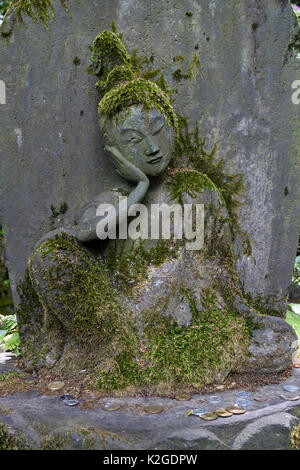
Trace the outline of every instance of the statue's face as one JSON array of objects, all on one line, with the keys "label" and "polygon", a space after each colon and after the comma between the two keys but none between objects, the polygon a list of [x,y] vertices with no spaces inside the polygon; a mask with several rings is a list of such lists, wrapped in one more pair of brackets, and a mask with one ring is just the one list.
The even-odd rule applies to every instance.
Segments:
[{"label": "statue's face", "polygon": [[157,176],[163,173],[168,166],[172,155],[172,133],[164,116],[154,108],[149,111],[142,111],[142,106],[132,106],[127,109],[116,116],[104,126],[104,139],[106,144],[117,148],[124,157],[131,162],[148,176]]}]

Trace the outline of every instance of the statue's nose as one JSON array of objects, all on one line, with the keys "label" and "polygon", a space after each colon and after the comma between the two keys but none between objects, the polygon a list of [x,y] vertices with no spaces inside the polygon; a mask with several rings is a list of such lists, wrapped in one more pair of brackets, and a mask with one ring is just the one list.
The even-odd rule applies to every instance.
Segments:
[{"label": "statue's nose", "polygon": [[152,142],[151,142],[148,148],[145,153],[147,156],[151,156],[157,154],[159,151],[159,147]]}]

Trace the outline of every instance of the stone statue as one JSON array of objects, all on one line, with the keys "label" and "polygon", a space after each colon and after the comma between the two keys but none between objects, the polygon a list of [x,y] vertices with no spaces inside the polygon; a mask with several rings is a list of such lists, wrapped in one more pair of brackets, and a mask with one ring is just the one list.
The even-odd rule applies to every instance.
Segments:
[{"label": "stone statue", "polygon": [[[231,220],[222,194],[208,176],[195,169],[173,169],[173,186],[165,181],[164,175],[174,153],[174,147],[182,137],[177,117],[166,92],[156,83],[144,77],[116,33],[104,31],[94,41],[92,55],[94,72],[99,78],[97,85],[103,95],[99,105],[99,120],[107,154],[121,177],[131,184],[126,212],[120,211],[117,205],[118,191],[103,192],[84,205],[73,227],[62,227],[47,234],[38,242],[28,264],[28,276],[20,291],[21,305],[18,314],[21,326],[22,352],[25,365],[32,367],[54,366],[66,371],[86,367],[97,369],[98,385],[109,390],[130,386],[150,386],[161,383],[172,385],[184,382],[194,386],[223,380],[230,372],[251,370],[265,372],[281,370],[288,365],[295,347],[294,331],[280,318],[261,316],[247,305],[235,277],[230,241],[231,237]],[[202,203],[207,205],[206,218],[206,242],[204,250],[189,252],[179,243],[162,240],[146,243],[129,244],[120,240],[100,241],[97,235],[97,224],[102,218],[95,213],[101,203],[111,202],[116,206],[115,219],[118,224],[134,203],[171,202],[175,193],[182,202]]]}]

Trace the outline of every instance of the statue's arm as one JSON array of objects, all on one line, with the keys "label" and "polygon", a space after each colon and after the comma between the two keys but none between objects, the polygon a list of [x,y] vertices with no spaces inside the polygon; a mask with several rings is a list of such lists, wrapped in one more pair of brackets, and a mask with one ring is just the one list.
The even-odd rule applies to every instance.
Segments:
[{"label": "statue's arm", "polygon": [[[127,201],[127,206],[122,206],[121,212],[118,205],[115,206],[115,211],[113,214],[113,219],[109,222],[118,225],[123,218],[127,217],[127,212],[132,205],[140,202],[144,199],[149,187],[149,180],[145,174],[133,164],[123,157],[117,149],[113,147],[106,147],[106,151],[110,153],[117,171],[124,179],[135,184],[135,188],[129,193]],[[95,208],[91,212],[91,208],[88,208],[81,216],[78,225],[73,228],[73,235],[81,242],[86,242],[94,240],[98,238],[96,233],[97,225],[103,218],[103,216],[97,216]]]}]

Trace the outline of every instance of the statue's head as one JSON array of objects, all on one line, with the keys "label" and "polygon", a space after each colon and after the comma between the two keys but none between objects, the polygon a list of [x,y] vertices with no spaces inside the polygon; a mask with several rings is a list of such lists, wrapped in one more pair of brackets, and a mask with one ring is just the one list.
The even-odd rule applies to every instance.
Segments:
[{"label": "statue's head", "polygon": [[[156,83],[141,76],[141,72],[128,53],[119,36],[112,32],[104,31],[94,40],[92,59],[96,75],[100,78],[97,85],[103,95],[98,107],[100,127],[103,133],[105,145],[110,148],[114,147],[128,160],[148,176],[158,176],[164,172],[171,160],[174,139],[178,132],[178,121],[167,93]],[[114,57],[116,59],[112,67]]]},{"label": "statue's head", "polygon": [[109,147],[116,147],[121,154],[148,176],[157,176],[163,173],[169,165],[172,156],[173,144],[173,134],[164,115],[159,112],[156,108],[152,108],[148,111],[143,110],[142,105],[131,105],[108,120],[100,118],[100,124],[102,128],[105,145]]}]

